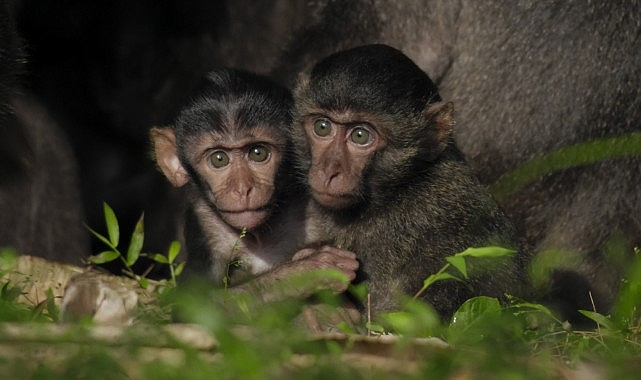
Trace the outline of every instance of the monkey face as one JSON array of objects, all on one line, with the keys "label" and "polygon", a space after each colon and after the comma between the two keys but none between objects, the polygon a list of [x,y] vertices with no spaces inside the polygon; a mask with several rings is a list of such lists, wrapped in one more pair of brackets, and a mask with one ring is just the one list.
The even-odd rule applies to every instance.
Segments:
[{"label": "monkey face", "polygon": [[311,192],[315,200],[322,206],[332,209],[339,209],[353,206],[363,200],[363,178],[367,168],[376,152],[384,148],[386,144],[384,138],[375,125],[353,112],[341,112],[321,110],[317,110],[309,113],[303,120],[303,127],[310,147],[311,157],[311,163],[308,180]]},{"label": "monkey face", "polygon": [[186,152],[185,159],[181,160],[177,151],[175,134],[171,128],[156,128],[152,129],[156,159],[160,168],[173,185],[178,187],[191,183],[199,188],[201,195],[220,217],[232,227],[239,230],[246,229],[250,231],[260,226],[266,221],[274,207],[277,175],[286,145],[285,138],[276,128],[268,126],[242,129],[232,132],[213,131],[196,136],[186,146],[179,148]]},{"label": "monkey face", "polygon": [[210,202],[224,221],[234,228],[252,230],[264,223],[269,216],[275,203],[276,177],[282,159],[284,144],[283,138],[268,128],[255,128],[239,131],[232,136],[228,133],[210,132],[198,139],[189,151],[194,152],[190,159],[192,166],[200,179],[200,183],[205,196]]}]

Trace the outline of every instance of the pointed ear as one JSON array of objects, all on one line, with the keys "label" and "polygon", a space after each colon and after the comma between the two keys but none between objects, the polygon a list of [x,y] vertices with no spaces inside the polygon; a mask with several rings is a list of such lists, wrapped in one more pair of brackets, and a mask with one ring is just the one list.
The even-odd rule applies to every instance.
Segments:
[{"label": "pointed ear", "polygon": [[152,155],[158,167],[168,180],[176,187],[180,187],[186,184],[191,179],[181,163],[177,153],[176,140],[174,132],[171,127],[155,127],[150,130],[150,136],[153,148]]},{"label": "pointed ear", "polygon": [[430,140],[432,155],[432,159],[435,158],[445,150],[452,134],[455,123],[453,116],[454,107],[452,102],[439,102],[428,105],[425,110],[425,116],[431,127],[430,130]]}]

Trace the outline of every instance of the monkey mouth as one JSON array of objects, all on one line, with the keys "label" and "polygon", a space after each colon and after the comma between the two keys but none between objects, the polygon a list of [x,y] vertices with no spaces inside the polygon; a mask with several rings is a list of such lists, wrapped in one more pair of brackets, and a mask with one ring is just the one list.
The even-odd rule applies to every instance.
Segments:
[{"label": "monkey mouth", "polygon": [[338,209],[345,208],[353,204],[355,200],[353,196],[349,194],[341,194],[322,192],[317,191],[312,189],[312,195],[316,202],[325,207],[333,209]]},{"label": "monkey mouth", "polygon": [[220,212],[223,219],[231,226],[239,230],[244,229],[250,231],[258,227],[263,224],[269,215],[269,210],[265,207],[261,208],[243,210],[225,211],[221,210]]}]

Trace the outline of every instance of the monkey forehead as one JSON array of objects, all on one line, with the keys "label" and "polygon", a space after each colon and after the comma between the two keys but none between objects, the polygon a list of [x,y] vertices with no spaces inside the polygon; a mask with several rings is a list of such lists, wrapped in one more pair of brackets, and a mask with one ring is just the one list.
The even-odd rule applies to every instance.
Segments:
[{"label": "monkey forehead", "polygon": [[382,113],[391,112],[401,108],[403,112],[421,112],[428,103],[440,100],[437,89],[427,74],[423,71],[408,57],[398,50],[386,45],[376,44],[349,49],[331,55],[316,64],[310,74],[308,84],[308,94],[315,103],[324,108],[343,110],[352,109]]},{"label": "monkey forehead", "polygon": [[233,128],[229,130],[210,130],[196,135],[189,139],[190,145],[198,150],[199,147],[205,149],[217,147],[232,148],[239,148],[258,143],[265,143],[273,146],[279,149],[285,149],[287,139],[283,130],[270,125],[255,125],[255,126],[244,128]]},{"label": "monkey forehead", "polygon": [[304,117],[324,117],[329,119],[336,124],[349,125],[347,126],[365,123],[371,125],[384,138],[388,135],[393,119],[389,114],[380,114],[355,110],[351,109],[341,110],[318,108],[308,108]]}]

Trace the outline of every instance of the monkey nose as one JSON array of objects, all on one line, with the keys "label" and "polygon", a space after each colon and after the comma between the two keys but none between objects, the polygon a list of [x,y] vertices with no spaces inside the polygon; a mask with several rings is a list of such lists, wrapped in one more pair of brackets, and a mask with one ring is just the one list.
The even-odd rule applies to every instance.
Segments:
[{"label": "monkey nose", "polygon": [[238,186],[233,189],[233,193],[237,196],[242,198],[246,198],[250,196],[252,192],[253,188],[253,186]]}]

